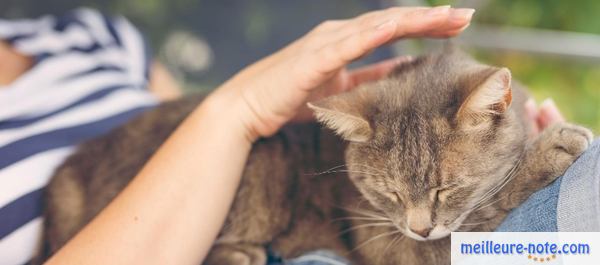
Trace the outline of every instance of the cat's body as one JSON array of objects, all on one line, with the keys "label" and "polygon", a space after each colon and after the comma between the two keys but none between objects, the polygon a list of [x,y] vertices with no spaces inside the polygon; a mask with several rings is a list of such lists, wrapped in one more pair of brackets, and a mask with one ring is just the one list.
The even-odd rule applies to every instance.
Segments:
[{"label": "cat's body", "polygon": [[[266,246],[284,257],[292,257],[314,249],[331,249],[358,264],[449,264],[449,231],[492,231],[511,209],[515,208],[532,193],[553,181],[590,144],[590,132],[580,127],[564,124],[547,129],[535,139],[528,140],[528,127],[523,108],[527,96],[523,90],[515,87],[510,91],[510,74],[496,68],[485,69],[459,56],[436,55],[423,58],[400,68],[388,79],[312,105],[319,119],[352,143],[346,144],[337,136],[315,123],[288,125],[275,136],[257,141],[249,157],[237,195],[220,236],[205,263],[213,265],[264,264]],[[167,103],[103,137],[86,143],[60,167],[48,188],[48,202],[46,212],[46,254],[53,253],[104,207],[127,184],[170,133],[200,101],[199,97]],[[494,87],[500,90],[480,96],[481,88]],[[436,67],[446,76],[437,81],[432,76]],[[457,77],[457,72],[468,72],[467,78]],[[429,76],[431,80],[415,83]],[[462,69],[448,69],[458,65]]]}]

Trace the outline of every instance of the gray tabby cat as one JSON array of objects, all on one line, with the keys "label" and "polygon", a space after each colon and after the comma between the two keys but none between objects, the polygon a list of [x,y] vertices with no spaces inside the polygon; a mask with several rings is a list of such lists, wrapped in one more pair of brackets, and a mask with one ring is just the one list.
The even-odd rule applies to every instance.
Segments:
[{"label": "gray tabby cat", "polygon": [[[446,51],[423,57],[399,67],[386,79],[310,104],[320,122],[340,135],[346,142],[314,123],[289,125],[272,137],[257,141],[248,160],[236,198],[218,239],[204,264],[211,265],[265,265],[267,247],[286,258],[317,249],[330,249],[358,264],[449,264],[449,233],[453,231],[492,231],[510,210],[522,203],[529,195],[552,182],[589,146],[592,132],[579,126],[563,123],[552,126],[533,139],[528,138],[529,125],[523,108],[527,93],[512,82],[509,70],[482,65],[455,51]],[[47,189],[45,244],[46,255],[54,253],[118,194],[180,122],[202,99],[192,97],[164,104],[104,136],[86,143],[59,168]]]}]

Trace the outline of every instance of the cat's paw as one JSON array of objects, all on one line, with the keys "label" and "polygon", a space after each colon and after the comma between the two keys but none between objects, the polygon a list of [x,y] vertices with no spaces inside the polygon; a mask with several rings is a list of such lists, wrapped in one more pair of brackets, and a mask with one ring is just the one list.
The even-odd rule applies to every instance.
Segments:
[{"label": "cat's paw", "polygon": [[229,253],[228,257],[224,257],[219,261],[223,264],[231,265],[235,264],[246,265],[252,265],[252,261],[250,256],[248,256],[245,252],[236,251]]},{"label": "cat's paw", "polygon": [[566,123],[559,123],[550,127],[543,131],[538,140],[541,152],[547,165],[550,175],[557,177],[563,174],[570,165],[588,148],[592,141],[593,135],[591,131],[583,127]]},{"label": "cat's paw", "polygon": [[267,260],[266,254],[264,248],[252,245],[216,245],[211,251],[202,265],[265,265]]}]

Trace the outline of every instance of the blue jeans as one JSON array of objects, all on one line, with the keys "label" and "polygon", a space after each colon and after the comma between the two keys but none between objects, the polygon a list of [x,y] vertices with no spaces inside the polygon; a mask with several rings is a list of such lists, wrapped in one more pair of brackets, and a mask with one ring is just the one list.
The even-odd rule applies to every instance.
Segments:
[{"label": "blue jeans", "polygon": [[[600,231],[600,139],[596,139],[588,150],[577,159],[564,175],[547,187],[535,193],[519,207],[511,212],[496,231],[507,232],[575,232]],[[298,258],[277,263],[269,263],[269,265],[279,264],[284,265],[345,265],[349,263],[327,251],[319,251],[309,253]]]},{"label": "blue jeans", "polygon": [[565,173],[565,174],[549,186],[535,193],[525,202],[521,206],[510,213],[497,230],[507,232],[583,232],[600,231],[600,139],[596,139],[585,153],[583,153]]},{"label": "blue jeans", "polygon": [[338,256],[332,252],[324,250],[317,250],[319,251],[310,252],[296,258],[288,260],[280,260],[270,259],[267,265],[345,265],[350,264],[348,261]]}]

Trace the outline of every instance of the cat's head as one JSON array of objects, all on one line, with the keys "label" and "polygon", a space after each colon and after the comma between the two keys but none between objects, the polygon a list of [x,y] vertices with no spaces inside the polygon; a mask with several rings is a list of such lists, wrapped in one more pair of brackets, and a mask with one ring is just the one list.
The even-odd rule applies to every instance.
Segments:
[{"label": "cat's head", "polygon": [[467,215],[475,208],[491,201],[480,202],[508,173],[520,154],[524,137],[511,103],[511,75],[508,69],[492,67],[479,64],[457,51],[445,52],[418,58],[412,62],[401,65],[386,79],[362,86],[350,92],[334,96],[309,104],[319,121],[350,142],[346,152],[346,161],[351,179],[366,199],[407,236],[419,240],[432,240],[444,237],[460,228]]}]

